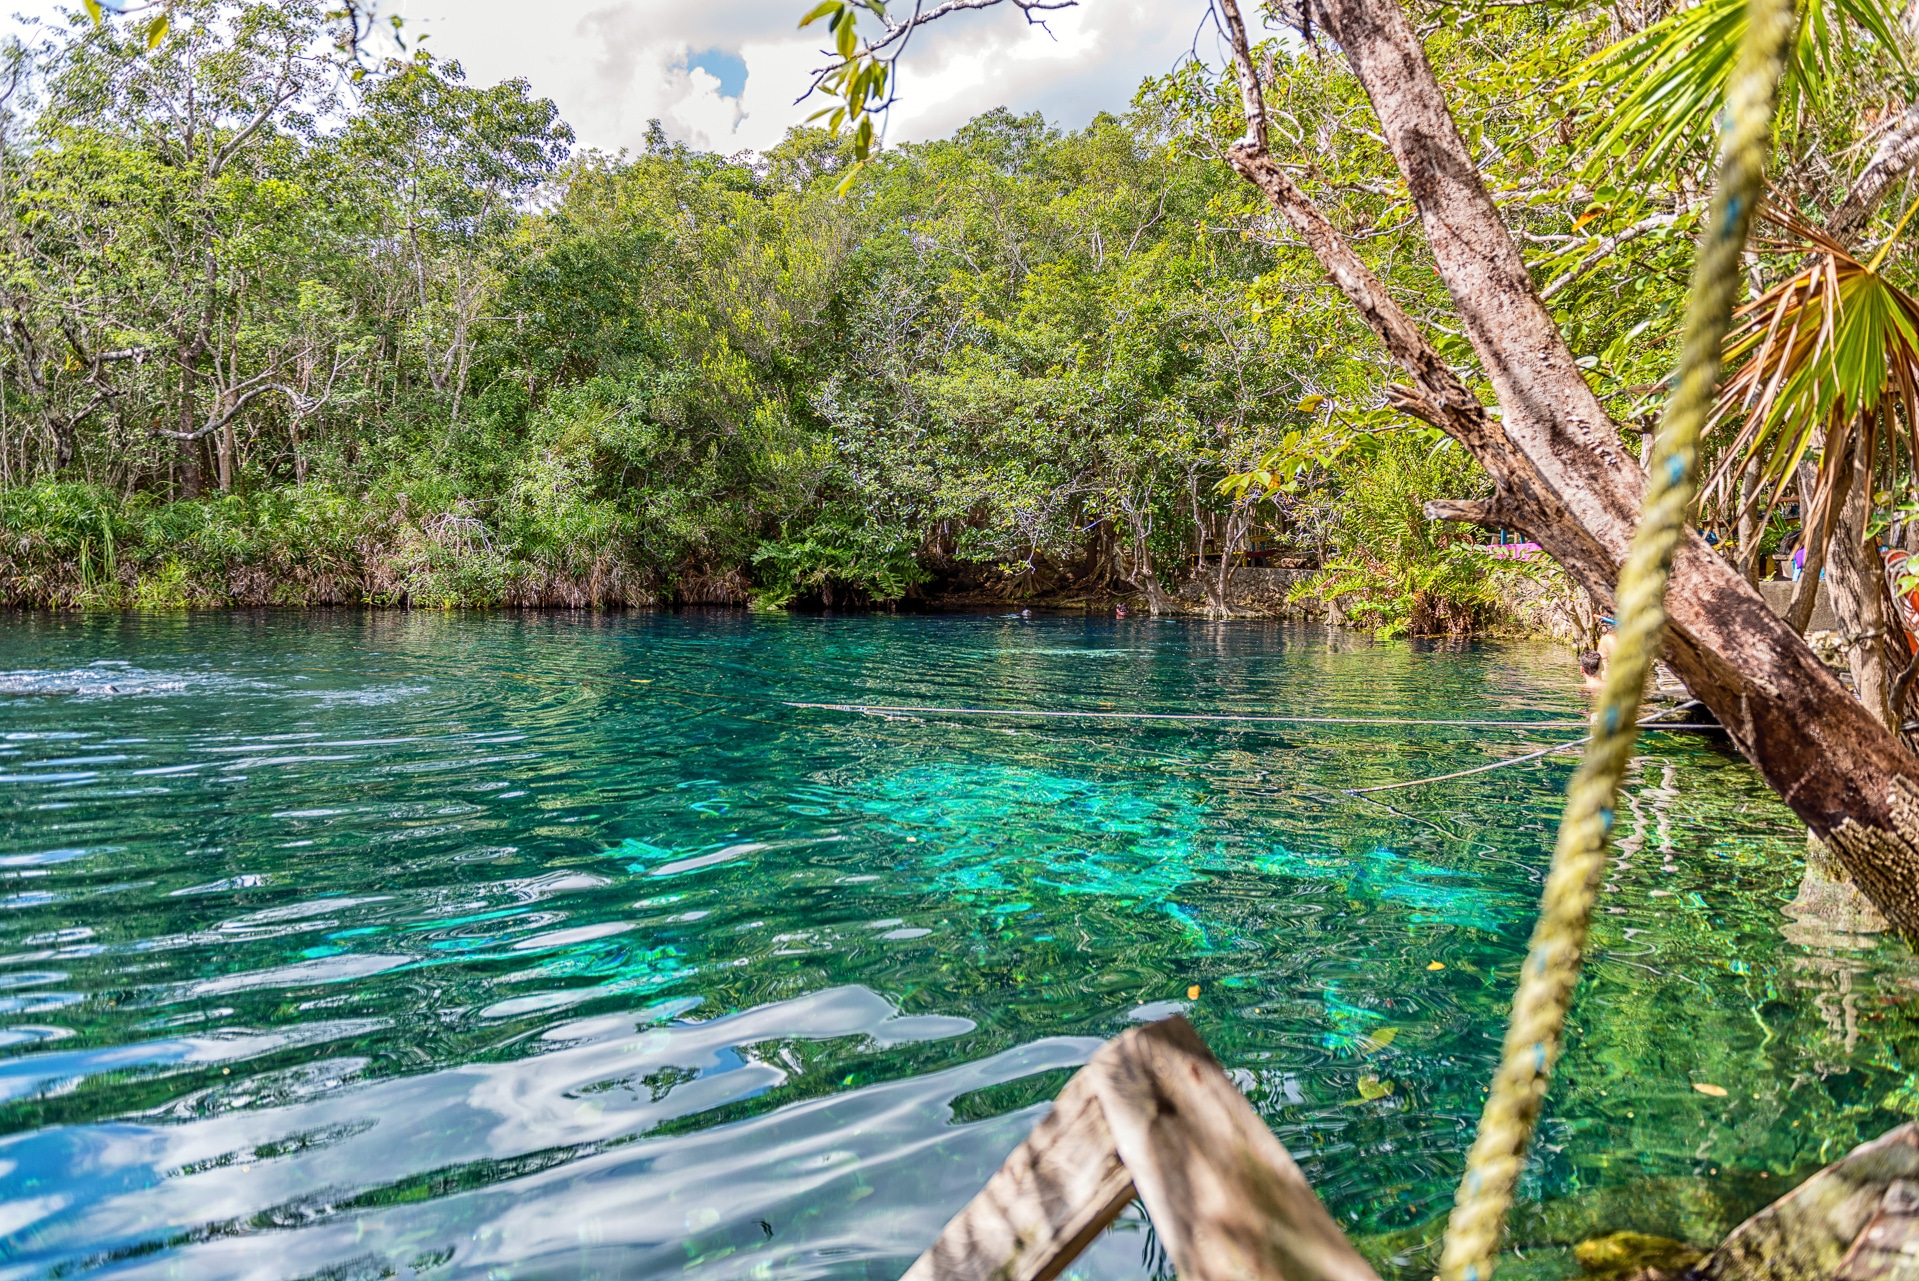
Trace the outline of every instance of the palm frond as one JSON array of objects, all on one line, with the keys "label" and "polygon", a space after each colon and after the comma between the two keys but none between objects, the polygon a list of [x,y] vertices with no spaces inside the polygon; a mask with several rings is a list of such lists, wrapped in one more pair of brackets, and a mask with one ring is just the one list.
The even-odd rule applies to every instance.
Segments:
[{"label": "palm frond", "polygon": [[[1841,243],[1791,214],[1768,207],[1764,216],[1787,235],[1766,245],[1770,249],[1809,256],[1806,266],[1741,308],[1725,344],[1726,364],[1736,367],[1724,383],[1707,433],[1731,437],[1702,493],[1724,486],[1729,474],[1760,459],[1759,480],[1751,502],[1775,506],[1810,451],[1821,450],[1822,459],[1847,454],[1853,434],[1883,422],[1892,442],[1903,424],[1908,458],[1919,459],[1919,299],[1852,255]],[[1802,494],[1807,528],[1816,527],[1814,509],[1831,487],[1823,465],[1817,494]]]},{"label": "palm frond", "polygon": [[[1590,154],[1593,168],[1611,167],[1628,155],[1635,173],[1668,161],[1674,152],[1710,138],[1747,24],[1747,0],[1702,0],[1592,56],[1577,71],[1574,78],[1587,81],[1602,102],[1611,122]],[[1838,75],[1840,58],[1869,45],[1879,48],[1909,89],[1914,72],[1896,6],[1888,0],[1805,0],[1792,66],[1783,85],[1778,120],[1792,120],[1800,94],[1819,100]]]}]

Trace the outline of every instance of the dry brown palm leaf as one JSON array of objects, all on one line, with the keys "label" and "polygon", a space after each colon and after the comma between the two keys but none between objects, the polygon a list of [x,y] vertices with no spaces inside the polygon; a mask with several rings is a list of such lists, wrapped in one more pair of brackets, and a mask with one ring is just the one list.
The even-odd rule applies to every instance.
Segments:
[{"label": "dry brown palm leaf", "polygon": [[[1764,504],[1769,515],[1810,450],[1821,450],[1822,462],[1850,454],[1853,435],[1883,421],[1889,441],[1898,441],[1901,425],[1909,458],[1919,459],[1919,300],[1879,271],[1905,220],[1868,264],[1860,262],[1844,245],[1791,213],[1769,206],[1763,216],[1786,234],[1765,244],[1768,249],[1810,255],[1806,266],[1740,309],[1726,343],[1726,362],[1736,368],[1724,384],[1708,431],[1720,434],[1739,424],[1701,493],[1723,492],[1730,474],[1760,459],[1760,480],[1746,506]],[[1832,491],[1831,466],[1823,466],[1815,494],[1802,495],[1804,528],[1824,528],[1822,505]]]}]

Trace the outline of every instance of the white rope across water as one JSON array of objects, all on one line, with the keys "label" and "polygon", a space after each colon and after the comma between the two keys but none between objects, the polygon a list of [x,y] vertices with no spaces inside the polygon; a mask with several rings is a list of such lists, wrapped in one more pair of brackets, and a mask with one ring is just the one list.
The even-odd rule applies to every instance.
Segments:
[{"label": "white rope across water", "polygon": [[1368,787],[1342,789],[1345,795],[1365,795],[1377,792],[1402,789],[1461,778],[1528,762],[1553,754],[1578,748],[1590,740],[1587,736],[1514,757],[1447,774]]},{"label": "white rope across water", "polygon": [[[1451,773],[1400,782],[1361,788],[1343,789],[1344,794],[1358,796],[1389,790],[1396,790],[1456,779],[1524,763],[1580,746],[1591,740],[1589,736],[1518,756]],[[1640,728],[1670,730],[1719,729],[1720,725],[1697,725],[1659,722],[1658,717],[1682,711],[1700,705],[1697,699],[1641,719],[1636,723]]]},{"label": "white rope across water", "polygon": [[[782,705],[795,708],[878,715],[959,715],[1059,719],[1086,719],[1191,722],[1243,722],[1302,725],[1335,725],[1373,727],[1402,727],[1417,726],[1546,730],[1582,730],[1590,728],[1586,721],[1482,720],[1292,716],[1253,714],[1156,713],[1095,710],[1052,710],[900,705],[878,705],[785,701]],[[1694,730],[1721,728],[1714,724],[1671,724],[1659,728]]]}]

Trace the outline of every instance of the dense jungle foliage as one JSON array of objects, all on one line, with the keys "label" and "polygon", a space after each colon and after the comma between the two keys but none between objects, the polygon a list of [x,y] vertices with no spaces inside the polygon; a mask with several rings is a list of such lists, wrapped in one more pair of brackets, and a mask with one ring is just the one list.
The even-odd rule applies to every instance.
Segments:
[{"label": "dense jungle foliage", "polygon": [[[1421,500],[1483,492],[1485,478],[1454,444],[1382,408],[1393,369],[1356,315],[1219,154],[1242,127],[1231,82],[1197,61],[1143,86],[1129,108],[1071,131],[995,109],[941,141],[887,147],[848,184],[848,143],[804,129],[763,155],[702,154],[653,131],[639,154],[581,152],[554,107],[519,80],[485,88],[425,54],[355,67],[317,4],[179,0],[166,27],[74,19],[9,52],[0,159],[0,595],[35,605],[362,601],[440,605],[700,602],[871,604],[959,589],[1006,597],[1136,591],[1160,608],[1176,580],[1196,577],[1213,609],[1223,608],[1222,567],[1244,552],[1325,571],[1318,587],[1371,626],[1463,631],[1500,615],[1504,576],[1554,574],[1472,551],[1481,534],[1423,520]],[[1709,156],[1682,138],[1646,167],[1612,154],[1603,129],[1617,96],[1581,60],[1661,15],[1628,5],[1431,11],[1421,29],[1465,131],[1589,374],[1620,420],[1648,423],[1672,353]],[[1314,197],[1462,367],[1472,362],[1359,89],[1338,58],[1289,36],[1263,47],[1276,131]],[[1837,201],[1856,145],[1897,101],[1865,56],[1822,99],[1801,101],[1784,188],[1816,206]]]}]

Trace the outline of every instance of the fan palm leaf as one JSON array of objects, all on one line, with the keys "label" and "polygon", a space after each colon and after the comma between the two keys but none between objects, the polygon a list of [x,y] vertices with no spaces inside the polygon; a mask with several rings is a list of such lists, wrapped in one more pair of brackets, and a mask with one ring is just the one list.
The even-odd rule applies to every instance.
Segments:
[{"label": "fan palm leaf", "polygon": [[[1726,362],[1735,370],[1724,382],[1708,431],[1732,436],[1702,494],[1724,485],[1731,471],[1761,461],[1752,504],[1776,505],[1800,464],[1814,448],[1831,458],[1848,453],[1853,434],[1883,423],[1888,442],[1898,442],[1902,425],[1908,459],[1919,459],[1919,300],[1881,273],[1884,249],[1869,263],[1861,263],[1843,244],[1790,214],[1768,209],[1764,216],[1787,234],[1767,247],[1807,255],[1806,266],[1740,309],[1725,344]],[[1820,527],[1814,511],[1801,512],[1809,529]],[[1821,475],[1820,494],[1830,491],[1829,478]],[[1804,494],[1810,508],[1823,500]]]},{"label": "fan palm leaf", "polygon": [[[1610,167],[1631,153],[1635,172],[1648,170],[1709,133],[1734,67],[1747,22],[1747,0],[1702,0],[1595,54],[1577,69],[1574,79],[1586,81],[1604,103],[1610,123],[1591,152],[1594,168]],[[1782,100],[1776,119],[1792,121],[1802,94],[1818,100],[1838,76],[1840,60],[1873,45],[1888,58],[1897,78],[1910,83],[1912,68],[1897,8],[1886,0],[1805,0],[1791,68],[1781,87]]]}]

